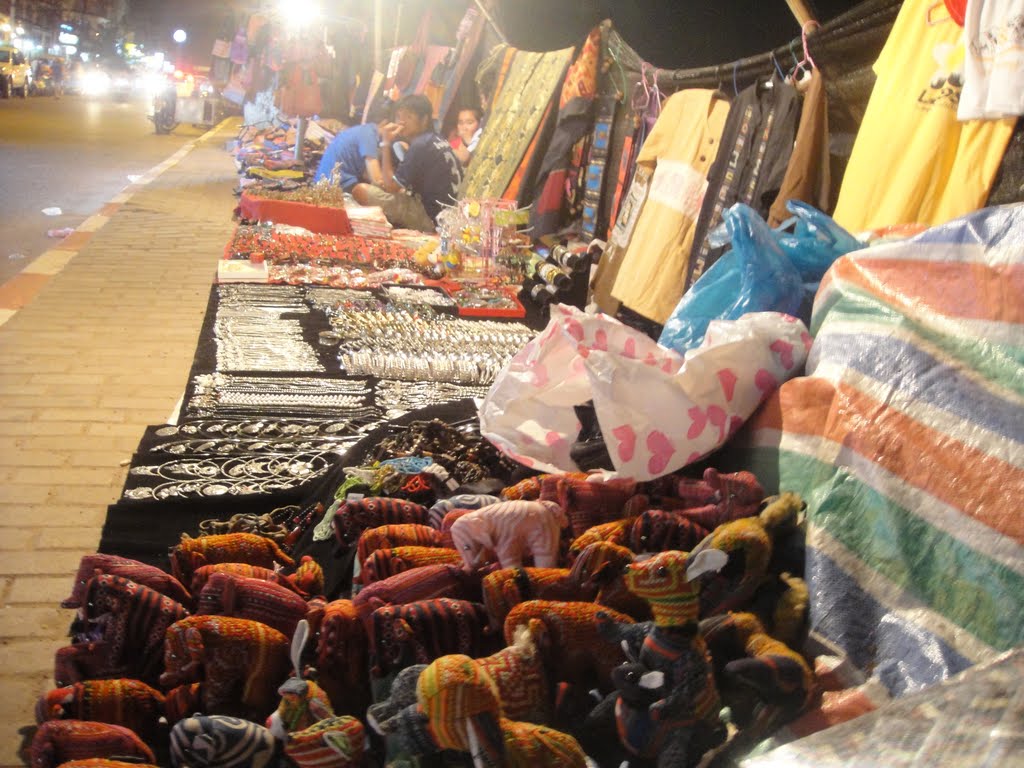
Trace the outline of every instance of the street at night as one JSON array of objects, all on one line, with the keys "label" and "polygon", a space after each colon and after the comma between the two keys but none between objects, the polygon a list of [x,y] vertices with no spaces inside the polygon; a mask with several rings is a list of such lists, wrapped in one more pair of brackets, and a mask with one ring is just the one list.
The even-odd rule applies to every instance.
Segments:
[{"label": "street at night", "polygon": [[[0,168],[4,169],[0,198],[0,284],[9,278],[46,250],[56,247],[60,240],[46,236],[49,230],[78,226],[131,181],[130,177],[142,174],[206,130],[180,125],[171,135],[157,135],[146,113],[146,100],[137,96],[121,102],[109,97],[93,98],[72,94],[60,99],[46,96],[0,99]],[[41,210],[53,207],[62,209],[59,216],[46,216]]]}]

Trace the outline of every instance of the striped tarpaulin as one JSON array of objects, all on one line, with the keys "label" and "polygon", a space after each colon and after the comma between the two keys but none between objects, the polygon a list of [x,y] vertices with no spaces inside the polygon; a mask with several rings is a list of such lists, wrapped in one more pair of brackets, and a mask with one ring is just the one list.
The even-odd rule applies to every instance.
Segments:
[{"label": "striped tarpaulin", "polygon": [[812,328],[815,338],[804,377],[786,382],[752,420],[744,463],[766,485],[800,492],[808,502],[808,577],[812,593],[811,617],[813,628],[839,643],[863,670],[877,673],[896,695],[936,682],[1024,642],[1024,279],[1024,205],[986,209],[908,240],[850,254],[836,262],[823,281],[815,301]]}]

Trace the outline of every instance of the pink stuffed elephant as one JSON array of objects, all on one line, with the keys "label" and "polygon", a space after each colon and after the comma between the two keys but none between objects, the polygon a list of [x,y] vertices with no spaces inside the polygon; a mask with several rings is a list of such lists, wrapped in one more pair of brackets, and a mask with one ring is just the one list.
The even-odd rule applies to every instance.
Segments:
[{"label": "pink stuffed elephant", "polygon": [[454,544],[467,567],[475,568],[485,562],[489,552],[496,556],[502,568],[521,567],[524,555],[532,554],[536,568],[557,568],[560,533],[569,524],[564,509],[554,502],[517,500],[497,503],[463,515],[452,525],[451,533]]}]

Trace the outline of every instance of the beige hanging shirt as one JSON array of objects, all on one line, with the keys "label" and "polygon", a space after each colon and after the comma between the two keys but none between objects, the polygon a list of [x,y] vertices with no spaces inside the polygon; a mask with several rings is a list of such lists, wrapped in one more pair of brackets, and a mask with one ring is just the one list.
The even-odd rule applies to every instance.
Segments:
[{"label": "beige hanging shirt", "polygon": [[684,277],[694,235],[695,226],[707,186],[707,175],[715,159],[729,110],[729,102],[709,90],[692,89],[679,92],[666,101],[654,127],[639,153],[636,163],[652,171],[648,193],[614,283],[611,295],[628,308],[658,323],[664,324],[682,296]]}]

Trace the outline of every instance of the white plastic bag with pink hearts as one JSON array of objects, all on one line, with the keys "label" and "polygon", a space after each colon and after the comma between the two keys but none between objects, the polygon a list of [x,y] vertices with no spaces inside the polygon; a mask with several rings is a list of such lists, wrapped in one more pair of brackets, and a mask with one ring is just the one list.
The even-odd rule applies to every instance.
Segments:
[{"label": "white plastic bag with pink hearts", "polygon": [[481,432],[505,454],[529,467],[548,472],[578,471],[569,454],[581,428],[573,407],[592,400],[617,475],[645,481],[670,473],[718,449],[746,420],[770,392],[802,370],[812,339],[801,321],[779,313],[752,313],[733,321],[712,321],[701,346],[682,356],[607,315],[589,315],[570,306],[554,306],[546,329],[517,353],[496,379],[480,409]]}]

